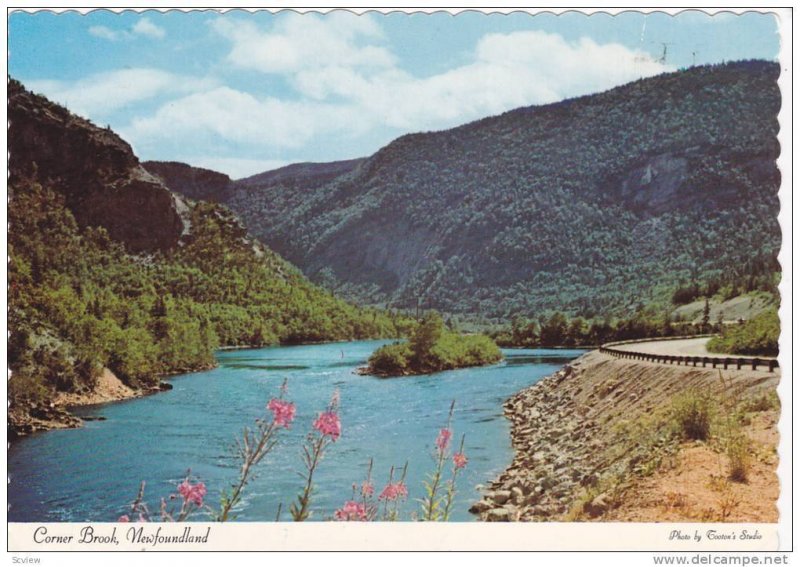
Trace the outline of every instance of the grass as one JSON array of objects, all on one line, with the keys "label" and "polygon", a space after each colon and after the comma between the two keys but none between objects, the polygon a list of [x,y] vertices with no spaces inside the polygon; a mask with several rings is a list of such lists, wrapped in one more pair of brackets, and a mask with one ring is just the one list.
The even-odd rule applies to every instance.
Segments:
[{"label": "grass", "polygon": [[672,407],[672,415],[683,437],[690,440],[707,440],[710,436],[713,413],[713,400],[709,394],[693,389],[673,398]]},{"label": "grass", "polygon": [[768,392],[744,401],[742,405],[742,410],[748,413],[755,413],[773,410],[777,411],[780,410],[781,406],[780,400],[776,391],[772,390]]},{"label": "grass", "polygon": [[728,472],[728,478],[732,481],[742,483],[747,482],[750,466],[751,459],[750,454],[750,443],[748,438],[743,433],[738,432],[727,439],[726,446],[726,453],[729,459]]},{"label": "grass", "polygon": [[737,495],[733,485],[727,478],[714,476],[709,481],[709,488],[717,494],[717,510],[710,509],[706,510],[702,518],[703,521],[720,522],[724,522],[728,520],[736,508],[741,502],[741,498]]}]

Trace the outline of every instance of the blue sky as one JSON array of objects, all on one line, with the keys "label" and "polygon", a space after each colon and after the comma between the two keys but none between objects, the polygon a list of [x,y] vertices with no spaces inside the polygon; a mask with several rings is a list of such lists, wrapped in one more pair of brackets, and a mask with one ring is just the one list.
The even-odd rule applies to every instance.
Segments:
[{"label": "blue sky", "polygon": [[222,171],[238,178],[299,161],[330,161],[368,155],[400,135],[410,132],[443,129],[521,106],[546,103],[603,90],[643,77],[692,65],[750,58],[777,59],[780,45],[774,15],[721,13],[713,17],[692,10],[676,16],[627,12],[614,17],[604,14],[482,14],[470,11],[455,16],[393,13],[356,16],[346,12],[301,15],[291,12],[132,12],[114,13],[98,9],[86,15],[13,12],[9,19],[9,74],[29,87],[103,126],[108,124],[130,142],[141,159],[175,160]]}]

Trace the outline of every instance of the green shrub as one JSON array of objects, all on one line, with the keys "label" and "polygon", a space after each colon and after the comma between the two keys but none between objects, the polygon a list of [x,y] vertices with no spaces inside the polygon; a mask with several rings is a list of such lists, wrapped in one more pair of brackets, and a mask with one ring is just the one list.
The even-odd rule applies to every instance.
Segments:
[{"label": "green shrub", "polygon": [[710,396],[696,390],[691,390],[675,397],[672,403],[672,411],[673,417],[680,431],[685,438],[695,440],[707,440],[710,433],[713,410],[713,404]]},{"label": "green shrub", "polygon": [[408,369],[408,362],[411,356],[412,351],[407,343],[398,343],[384,346],[373,353],[369,360],[369,364],[372,372],[379,375],[401,375],[406,373]]}]

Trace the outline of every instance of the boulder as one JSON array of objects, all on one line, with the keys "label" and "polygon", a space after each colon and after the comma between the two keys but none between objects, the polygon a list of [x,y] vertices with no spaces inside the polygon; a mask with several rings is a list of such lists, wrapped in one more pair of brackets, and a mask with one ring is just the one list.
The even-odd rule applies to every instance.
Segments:
[{"label": "boulder", "polygon": [[485,499],[479,501],[475,503],[470,507],[469,512],[475,514],[479,514],[487,511],[493,508],[493,504]]},{"label": "boulder", "polygon": [[606,493],[602,493],[590,501],[584,504],[584,512],[588,514],[590,517],[595,518],[600,516],[610,509],[610,496]]},{"label": "boulder", "polygon": [[486,516],[486,520],[492,522],[507,522],[511,521],[510,511],[505,508],[497,508],[489,510]]},{"label": "boulder", "polygon": [[497,504],[501,505],[505,504],[511,497],[511,491],[507,490],[499,490],[494,493],[492,500]]}]

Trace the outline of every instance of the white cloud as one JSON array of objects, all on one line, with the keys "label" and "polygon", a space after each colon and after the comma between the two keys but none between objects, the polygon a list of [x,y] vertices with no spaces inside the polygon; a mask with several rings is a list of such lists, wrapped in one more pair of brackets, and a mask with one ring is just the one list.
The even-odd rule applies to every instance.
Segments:
[{"label": "white cloud", "polygon": [[117,31],[111,29],[105,26],[91,26],[89,29],[89,33],[94,36],[111,41],[115,41],[121,38],[121,33]]},{"label": "white cloud", "polygon": [[332,96],[341,97],[363,109],[377,121],[401,129],[427,129],[451,126],[472,119],[527,105],[551,103],[562,99],[601,91],[626,82],[670,70],[641,52],[631,50],[619,44],[598,44],[587,37],[571,44],[558,35],[535,31],[483,36],[476,47],[472,62],[437,75],[420,79],[398,69],[387,69],[368,74],[361,70],[334,66],[323,69],[305,69],[294,75],[293,84],[302,95],[322,101]]},{"label": "white cloud", "polygon": [[259,98],[247,93],[227,87],[219,87],[211,90],[192,94],[164,104],[150,117],[134,119],[125,132],[134,140],[152,140],[167,134],[173,139],[196,140],[217,140],[247,145],[250,150],[254,148],[300,148],[317,136],[336,131],[352,130],[358,123],[357,114],[353,108],[345,106],[299,101],[286,101],[270,97]]},{"label": "white cloud", "polygon": [[383,38],[381,28],[369,16],[358,16],[345,12],[336,12],[323,18],[314,14],[302,15],[291,13],[283,15],[271,30],[265,31],[249,21],[220,19],[212,24],[213,29],[232,42],[232,48],[226,59],[235,66],[270,73],[291,73],[305,69],[321,69],[332,65],[362,68],[385,68],[393,65],[396,59],[386,48],[375,44]]},{"label": "white cloud", "polygon": [[166,35],[165,30],[146,18],[141,18],[129,29],[114,30],[106,26],[91,26],[88,31],[93,36],[110,41],[127,40],[133,39],[137,36],[143,36],[154,39],[163,39]]},{"label": "white cloud", "polygon": [[132,31],[133,33],[153,38],[160,39],[166,36],[164,29],[154,24],[148,19],[145,18],[140,20],[133,26]]},{"label": "white cloud", "polygon": [[[285,157],[290,154],[302,156],[314,151],[342,157],[345,147],[362,148],[369,139],[374,143],[404,132],[445,128],[526,105],[544,104],[608,89],[625,82],[671,70],[645,53],[614,43],[601,44],[587,38],[569,42],[559,35],[536,31],[484,35],[477,44],[468,63],[429,77],[417,77],[397,67],[390,52],[376,44],[364,46],[359,38],[380,39],[381,35],[370,19],[321,19],[294,15],[266,34],[248,22],[235,26],[228,20],[218,20],[213,26],[233,42],[227,59],[239,66],[284,76],[296,92],[282,97],[262,96],[224,86],[195,90],[160,105],[153,114],[135,118],[121,133],[150,156],[169,147],[172,154],[185,148],[220,147],[226,155]],[[248,159],[236,165],[231,161],[218,167],[235,175],[252,173]]]},{"label": "white cloud", "polygon": [[393,54],[380,43],[385,39],[374,20],[345,13],[336,13],[325,17],[292,14],[265,32],[250,22],[216,21],[212,26],[232,43],[227,60],[236,66],[285,76],[303,99],[359,108],[362,129],[383,125],[402,130],[443,128],[476,118],[521,106],[554,102],[566,98],[601,91],[632,80],[670,70],[644,53],[615,43],[599,44],[587,37],[571,43],[559,35],[537,31],[489,34],[480,39],[469,63],[430,77],[418,78],[398,68]]},{"label": "white cloud", "polygon": [[92,118],[101,118],[114,111],[136,102],[148,99],[164,94],[184,93],[209,88],[213,83],[207,80],[179,76],[157,69],[140,68],[120,70],[96,74],[76,81],[35,80],[26,82],[28,87],[65,106],[75,113]]}]

